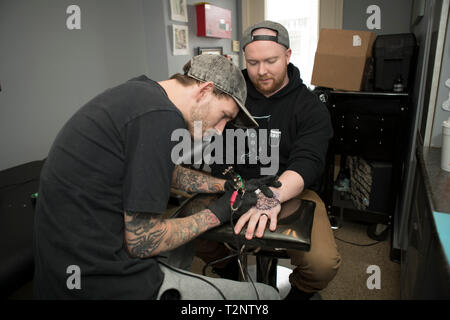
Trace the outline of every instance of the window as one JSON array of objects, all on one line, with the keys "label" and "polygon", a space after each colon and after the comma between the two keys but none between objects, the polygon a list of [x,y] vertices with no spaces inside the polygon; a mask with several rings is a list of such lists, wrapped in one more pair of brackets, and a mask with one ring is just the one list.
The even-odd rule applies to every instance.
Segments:
[{"label": "window", "polygon": [[314,63],[314,59],[318,41],[319,19],[319,0],[266,0],[265,18],[282,24],[288,30],[290,38],[290,44],[292,51],[291,61],[295,66],[299,68],[301,77],[304,82],[309,88],[311,80]]}]

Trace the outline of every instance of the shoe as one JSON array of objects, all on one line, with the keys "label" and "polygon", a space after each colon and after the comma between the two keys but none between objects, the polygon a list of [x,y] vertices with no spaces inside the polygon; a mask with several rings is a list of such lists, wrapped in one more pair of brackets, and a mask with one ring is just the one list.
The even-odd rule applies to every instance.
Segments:
[{"label": "shoe", "polygon": [[180,292],[176,289],[168,289],[161,295],[160,300],[181,300],[181,296]]},{"label": "shoe", "polygon": [[214,267],[213,266],[212,272],[216,274],[225,279],[235,280],[238,281],[239,279],[239,267],[238,263],[237,258],[233,258],[228,261],[228,262],[225,267],[220,268]]},{"label": "shoe", "polygon": [[291,286],[291,289],[288,294],[284,299],[285,300],[310,300],[311,298],[315,293],[316,292],[308,293],[303,291],[293,286]]}]

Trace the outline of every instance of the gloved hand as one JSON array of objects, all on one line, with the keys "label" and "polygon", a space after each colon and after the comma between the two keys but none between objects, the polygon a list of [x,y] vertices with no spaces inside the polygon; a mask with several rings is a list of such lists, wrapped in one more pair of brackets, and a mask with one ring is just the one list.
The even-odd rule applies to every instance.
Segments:
[{"label": "gloved hand", "polygon": [[235,190],[234,191],[234,187],[232,190],[226,190],[224,194],[219,198],[215,201],[210,203],[207,207],[214,215],[216,215],[220,222],[223,224],[230,221],[233,215],[233,220],[237,219],[245,213],[251,208],[256,205],[257,201],[257,194],[254,192],[246,192],[242,198],[242,193],[238,191],[233,207],[238,209],[232,213],[231,205],[230,201],[232,197]]},{"label": "gloved hand", "polygon": [[231,220],[231,213],[230,200],[234,191],[234,189],[232,190],[225,190],[225,193],[219,198],[215,201],[212,202],[208,204],[207,209],[208,209],[218,218],[222,225],[223,224]]},{"label": "gloved hand", "polygon": [[247,192],[253,192],[257,190],[258,189],[267,197],[271,198],[274,196],[272,191],[269,187],[273,187],[277,188],[281,187],[281,183],[278,179],[279,177],[275,175],[273,176],[265,176],[261,178],[253,179],[244,182],[245,187]]},{"label": "gloved hand", "polygon": [[[278,180],[279,176],[273,175],[275,176],[265,176],[261,178],[252,179],[248,180],[244,180],[244,185],[246,192],[252,193],[258,189],[267,197],[272,198],[273,196],[273,192],[269,187],[271,186],[277,188],[281,187],[282,183]],[[234,182],[231,180],[227,180],[224,185],[225,190],[234,190]]]},{"label": "gloved hand", "polygon": [[[258,195],[254,192],[259,189],[265,196],[272,199],[274,195],[272,191],[269,187],[271,186],[277,188],[279,188],[282,184],[278,180],[279,176],[265,176],[261,178],[252,179],[244,181],[245,192],[243,198],[240,192],[233,207],[238,209],[233,213],[233,218],[237,219],[253,207],[256,206],[258,199]],[[231,180],[227,180],[224,185],[224,189],[228,192],[229,191],[234,192],[234,182]]]}]

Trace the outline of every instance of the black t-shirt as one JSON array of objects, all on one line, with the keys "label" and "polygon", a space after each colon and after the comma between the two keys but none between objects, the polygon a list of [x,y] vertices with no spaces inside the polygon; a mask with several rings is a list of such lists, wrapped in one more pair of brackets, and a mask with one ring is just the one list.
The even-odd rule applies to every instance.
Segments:
[{"label": "black t-shirt", "polygon": [[182,114],[170,101],[162,87],[143,75],[102,93],[82,107],[65,125],[57,136],[42,170],[35,216],[34,250],[35,260],[35,273],[34,286],[36,298],[154,299],[164,277],[155,258],[137,259],[129,256],[124,239],[124,211],[160,214],[165,211],[170,193],[170,185],[174,164],[171,159],[171,151],[176,142],[170,141],[173,130],[186,127]]}]

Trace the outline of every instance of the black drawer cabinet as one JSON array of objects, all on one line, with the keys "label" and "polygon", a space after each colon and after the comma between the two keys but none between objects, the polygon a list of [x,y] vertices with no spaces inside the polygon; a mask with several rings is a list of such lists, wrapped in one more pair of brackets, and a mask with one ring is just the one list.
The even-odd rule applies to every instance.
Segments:
[{"label": "black drawer cabinet", "polygon": [[356,155],[370,160],[387,161],[395,161],[404,135],[404,128],[406,124],[405,116],[407,115],[407,95],[401,94],[359,93],[336,92],[331,94],[330,105],[331,105],[330,112],[333,124],[334,132],[334,150],[335,154]]},{"label": "black drawer cabinet", "polygon": [[409,124],[411,119],[409,111],[409,95],[405,93],[355,92],[329,91],[327,97],[326,104],[330,113],[334,131],[334,135],[330,144],[327,168],[328,186],[334,186],[334,159],[336,155],[341,155],[341,169],[345,164],[345,157],[350,156],[357,156],[369,162],[375,162],[392,167],[390,177],[385,178],[391,191],[384,189],[376,191],[379,195],[383,195],[388,205],[372,206],[386,209],[381,212],[369,209],[363,210],[356,209],[350,201],[342,200],[341,196],[332,187],[328,188],[324,200],[327,206],[329,215],[334,216],[344,216],[350,219],[370,223],[388,224],[394,222],[393,216],[400,186],[405,159],[409,128]]}]

